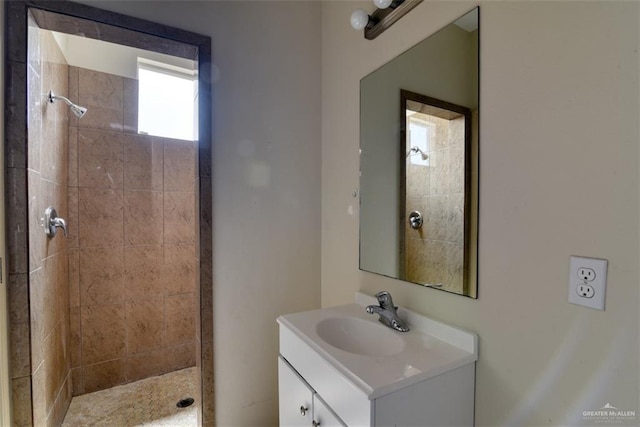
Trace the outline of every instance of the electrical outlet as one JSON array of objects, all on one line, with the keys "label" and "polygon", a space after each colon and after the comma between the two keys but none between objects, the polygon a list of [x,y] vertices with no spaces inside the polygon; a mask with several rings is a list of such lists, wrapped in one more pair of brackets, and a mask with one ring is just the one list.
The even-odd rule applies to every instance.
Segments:
[{"label": "electrical outlet", "polygon": [[568,295],[570,303],[580,305],[599,310],[604,310],[606,289],[607,260],[572,256],[570,258],[569,284]]},{"label": "electrical outlet", "polygon": [[589,285],[585,284],[581,284],[577,287],[576,291],[580,297],[587,298],[593,298],[595,294],[595,291],[593,287]]},{"label": "electrical outlet", "polygon": [[578,270],[577,274],[580,279],[586,282],[589,282],[594,280],[596,276],[595,272],[592,268],[580,267],[582,268],[578,268]]}]

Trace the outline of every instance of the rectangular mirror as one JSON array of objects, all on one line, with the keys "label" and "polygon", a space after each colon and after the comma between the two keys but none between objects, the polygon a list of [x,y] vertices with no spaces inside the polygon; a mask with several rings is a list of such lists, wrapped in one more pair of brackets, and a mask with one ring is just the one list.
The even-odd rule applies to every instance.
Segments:
[{"label": "rectangular mirror", "polygon": [[422,41],[361,80],[360,163],[360,269],[402,280],[475,298],[477,293],[478,116],[479,112],[478,80],[479,9],[475,9]]}]

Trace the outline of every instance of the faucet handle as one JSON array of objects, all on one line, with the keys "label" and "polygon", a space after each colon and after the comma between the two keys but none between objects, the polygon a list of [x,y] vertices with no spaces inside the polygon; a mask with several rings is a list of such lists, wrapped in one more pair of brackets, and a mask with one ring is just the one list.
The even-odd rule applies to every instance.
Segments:
[{"label": "faucet handle", "polygon": [[383,308],[390,309],[394,309],[395,311],[395,306],[394,306],[391,294],[387,291],[382,291],[375,294],[380,306]]}]

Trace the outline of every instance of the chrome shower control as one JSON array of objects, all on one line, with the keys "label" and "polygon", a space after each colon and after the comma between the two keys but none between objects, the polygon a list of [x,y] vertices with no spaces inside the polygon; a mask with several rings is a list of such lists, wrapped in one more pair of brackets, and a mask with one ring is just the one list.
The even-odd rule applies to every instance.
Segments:
[{"label": "chrome shower control", "polygon": [[62,228],[65,238],[67,235],[67,228],[66,221],[63,219],[58,217],[55,209],[51,206],[45,209],[43,221],[43,225],[46,235],[51,238],[55,237],[57,232],[57,228]]},{"label": "chrome shower control", "polygon": [[409,222],[410,226],[414,229],[418,229],[422,227],[423,223],[423,218],[420,212],[416,211],[414,211],[410,213],[409,218]]}]

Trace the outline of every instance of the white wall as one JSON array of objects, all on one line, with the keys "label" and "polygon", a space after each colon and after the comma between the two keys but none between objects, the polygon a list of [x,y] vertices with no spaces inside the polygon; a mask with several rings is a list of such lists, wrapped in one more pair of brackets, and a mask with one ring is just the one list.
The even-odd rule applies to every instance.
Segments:
[{"label": "white wall", "polygon": [[134,79],[138,79],[138,57],[176,66],[189,70],[197,69],[197,63],[191,60],[132,47],[64,33],[52,32],[55,39],[69,65]]},{"label": "white wall", "polygon": [[[358,204],[351,194],[358,185],[359,105],[359,79],[478,4],[470,2],[441,2],[425,1],[373,42],[349,28],[348,16],[355,7],[372,8],[367,2],[327,2],[323,4],[322,97],[322,305],[326,306],[352,301],[356,289],[371,293],[385,288],[393,293],[396,303],[479,333],[480,355],[477,372],[476,425],[584,425],[583,411],[596,410],[608,403],[640,415],[638,367],[639,281],[639,128],[639,4],[635,2],[480,2],[480,161],[479,300],[474,300],[358,271]],[[568,261],[571,254],[609,259],[607,306],[603,313],[567,303]]]},{"label": "white wall", "polygon": [[211,36],[213,40],[214,71],[213,140],[214,302],[214,325],[216,408],[217,426],[272,425],[277,422],[277,356],[278,340],[276,318],[279,314],[317,308],[320,302],[320,112],[321,80],[319,3],[303,2],[132,1],[126,2],[102,0],[83,3]]}]

